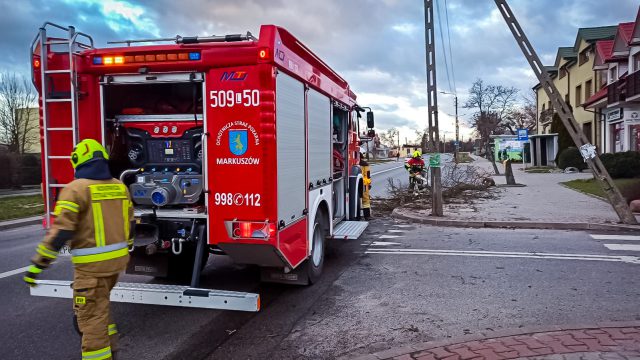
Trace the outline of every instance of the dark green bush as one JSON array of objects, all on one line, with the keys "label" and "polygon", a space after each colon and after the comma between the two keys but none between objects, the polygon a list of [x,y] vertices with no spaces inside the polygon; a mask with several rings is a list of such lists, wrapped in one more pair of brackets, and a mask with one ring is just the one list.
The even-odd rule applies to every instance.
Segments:
[{"label": "dark green bush", "polygon": [[584,161],[580,152],[576,147],[568,147],[559,153],[558,158],[558,167],[562,169],[569,167],[574,167],[581,171],[588,167]]},{"label": "dark green bush", "polygon": [[640,176],[640,152],[632,151],[626,151],[628,152],[610,153],[605,153],[600,156],[602,162],[612,178],[632,178]]}]

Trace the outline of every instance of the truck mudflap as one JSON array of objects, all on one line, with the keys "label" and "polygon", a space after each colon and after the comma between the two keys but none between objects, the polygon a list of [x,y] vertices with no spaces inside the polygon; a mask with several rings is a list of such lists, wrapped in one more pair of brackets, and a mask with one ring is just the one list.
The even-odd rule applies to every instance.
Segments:
[{"label": "truck mudflap", "polygon": [[[118,302],[185,307],[256,312],[260,310],[260,294],[219,290],[192,288],[188,286],[132,283],[117,283],[111,292],[111,302]],[[36,280],[36,286],[30,288],[31,296],[38,296],[62,298],[73,298],[73,293],[70,281],[44,280]]]}]

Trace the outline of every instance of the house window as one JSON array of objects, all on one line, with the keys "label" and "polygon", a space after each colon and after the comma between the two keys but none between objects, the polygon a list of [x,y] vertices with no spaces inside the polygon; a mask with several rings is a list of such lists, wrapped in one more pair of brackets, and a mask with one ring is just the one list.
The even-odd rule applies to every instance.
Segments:
[{"label": "house window", "polygon": [[575,90],[575,104],[576,106],[580,106],[582,103],[582,86],[580,85],[578,85]]},{"label": "house window", "polygon": [[640,52],[637,53],[632,56],[632,60],[633,72],[640,70]]},{"label": "house window", "polygon": [[565,68],[560,68],[559,73],[559,77],[560,79],[564,78],[567,74],[567,72]]},{"label": "house window", "polygon": [[618,80],[618,71],[617,66],[615,66],[609,69],[609,84],[610,84]]},{"label": "house window", "polygon": [[611,143],[611,152],[623,152],[624,132],[624,124],[621,122],[610,125]]},{"label": "house window", "polygon": [[629,150],[632,151],[640,151],[640,125],[631,125],[630,127],[629,125],[630,135],[630,146]]},{"label": "house window", "polygon": [[552,106],[551,101],[548,101],[548,106],[547,107],[548,109],[552,109]]},{"label": "house window", "polygon": [[579,58],[579,66],[583,65],[584,64],[589,61],[589,57],[590,53],[589,49],[585,49],[584,51],[580,53]]},{"label": "house window", "polygon": [[565,93],[564,99],[565,103],[570,106],[571,106],[570,102],[570,98],[568,92],[566,95]]},{"label": "house window", "polygon": [[542,107],[542,112],[546,111],[545,110],[545,105],[543,102]]},{"label": "house window", "polygon": [[587,80],[585,83],[585,96],[584,98],[586,102],[593,94],[592,87],[592,80]]}]

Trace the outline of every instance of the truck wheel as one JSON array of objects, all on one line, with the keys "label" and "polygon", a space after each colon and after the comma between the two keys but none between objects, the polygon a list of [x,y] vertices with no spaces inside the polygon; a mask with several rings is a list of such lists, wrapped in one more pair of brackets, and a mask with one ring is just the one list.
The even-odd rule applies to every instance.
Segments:
[{"label": "truck wheel", "polygon": [[318,213],[316,216],[313,227],[312,251],[310,256],[307,261],[307,271],[310,284],[312,284],[318,281],[323,270],[324,257],[325,253],[325,238],[326,234],[325,223],[322,214]]}]

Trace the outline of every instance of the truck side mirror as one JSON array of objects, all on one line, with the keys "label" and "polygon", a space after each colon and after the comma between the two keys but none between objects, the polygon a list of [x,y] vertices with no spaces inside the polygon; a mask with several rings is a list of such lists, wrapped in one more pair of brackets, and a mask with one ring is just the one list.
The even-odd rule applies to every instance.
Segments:
[{"label": "truck side mirror", "polygon": [[367,127],[370,128],[374,128],[374,115],[372,111],[370,111],[366,113],[367,115]]}]

